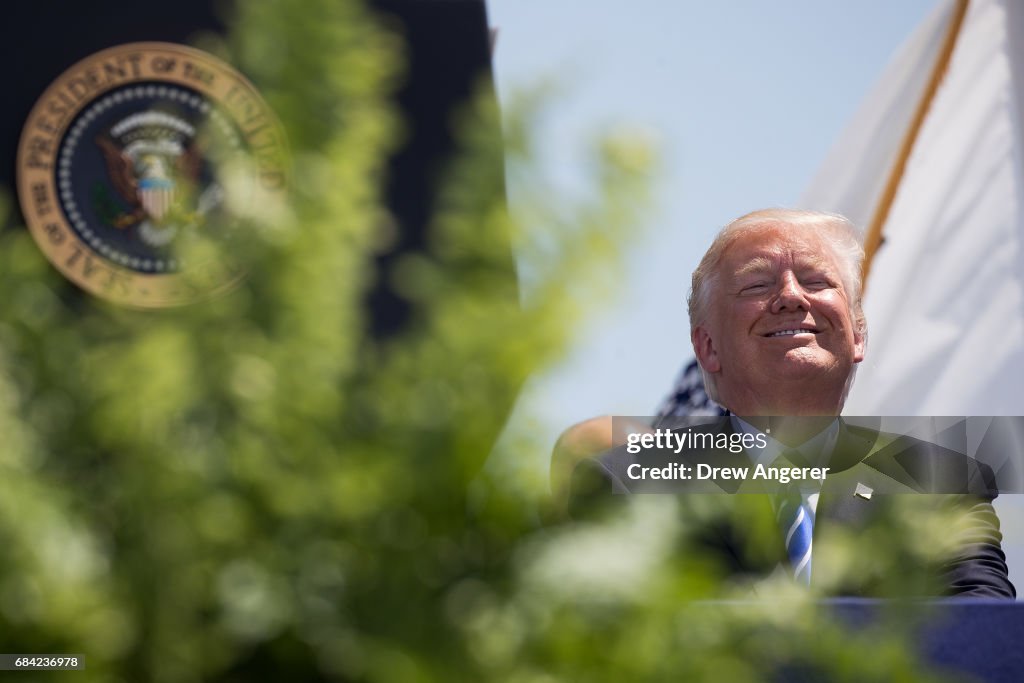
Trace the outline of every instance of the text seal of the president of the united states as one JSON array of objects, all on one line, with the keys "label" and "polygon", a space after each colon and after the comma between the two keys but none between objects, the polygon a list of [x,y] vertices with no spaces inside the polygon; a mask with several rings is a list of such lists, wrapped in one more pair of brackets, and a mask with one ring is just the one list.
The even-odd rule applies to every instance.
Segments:
[{"label": "text seal of the president of the united states", "polygon": [[50,262],[69,279],[89,292],[115,302],[138,307],[178,305],[227,287],[241,275],[238,267],[222,258],[198,257],[187,247],[207,238],[229,246],[214,253],[230,252],[230,242],[239,238],[239,221],[229,209],[224,180],[218,170],[226,163],[243,170],[246,191],[272,197],[285,191],[284,138],[278,121],[252,84],[228,64],[203,51],[171,43],[148,42],[127,44],[103,50],[75,64],[48,87],[30,113],[19,143],[17,163],[19,201],[31,234]]}]

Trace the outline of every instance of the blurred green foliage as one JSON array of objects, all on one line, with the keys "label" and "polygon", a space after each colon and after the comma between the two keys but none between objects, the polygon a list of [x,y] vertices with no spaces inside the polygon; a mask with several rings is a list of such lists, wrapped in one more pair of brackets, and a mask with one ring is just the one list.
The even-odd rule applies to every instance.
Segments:
[{"label": "blurred green foliage", "polygon": [[[551,515],[543,474],[523,464],[549,448],[523,423],[505,425],[524,380],[561,358],[589,292],[607,293],[615,281],[617,253],[640,219],[653,160],[649,149],[628,137],[610,137],[596,146],[592,196],[575,204],[553,195],[531,165],[531,118],[540,108],[530,98],[499,115],[488,89],[456,119],[461,153],[449,169],[425,251],[405,256],[387,276],[414,308],[404,333],[384,342],[369,337],[363,301],[387,212],[380,201],[384,163],[404,128],[388,99],[402,73],[401,37],[386,32],[355,2],[339,0],[262,0],[241,4],[230,43],[205,43],[250,74],[280,117],[291,146],[288,204],[249,206],[246,242],[233,255],[250,275],[230,293],[176,310],[123,310],[69,292],[24,231],[7,232],[0,243],[0,453],[0,639],[6,652],[75,652],[87,656],[87,672],[37,674],[35,680],[126,681],[486,681],[762,680],[785,662],[828,671],[829,680],[921,680],[893,624],[851,636],[787,581],[728,582],[688,544],[687,526],[728,512],[707,501],[649,500],[602,521],[543,524]],[[505,209],[504,168],[518,179],[525,209],[514,219]],[[511,244],[520,252],[532,282],[529,297],[520,297],[510,265]],[[890,536],[874,539],[901,565],[910,554],[894,524]],[[854,561],[839,538],[830,557],[839,569]],[[745,606],[696,602],[708,598],[749,598]],[[785,601],[760,602],[757,595],[785,596]]]}]

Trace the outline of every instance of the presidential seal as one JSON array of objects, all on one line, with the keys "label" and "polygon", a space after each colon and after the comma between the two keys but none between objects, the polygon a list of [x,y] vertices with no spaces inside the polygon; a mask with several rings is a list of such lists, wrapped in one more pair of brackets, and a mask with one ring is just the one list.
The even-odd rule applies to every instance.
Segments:
[{"label": "presidential seal", "polygon": [[[229,203],[219,169],[229,165],[247,177],[241,186],[268,199],[285,191],[284,138],[277,120],[253,86],[228,64],[202,51],[170,43],[132,43],[101,51],[72,66],[46,90],[31,112],[20,139],[17,162],[18,193],[22,211],[34,239],[52,264],[73,282],[89,292],[115,302],[138,307],[160,307],[186,303],[229,286],[241,276],[240,268],[229,259],[231,241],[244,239]],[[211,252],[188,248],[202,240],[212,240],[226,248],[212,250],[219,258],[194,256]]]}]

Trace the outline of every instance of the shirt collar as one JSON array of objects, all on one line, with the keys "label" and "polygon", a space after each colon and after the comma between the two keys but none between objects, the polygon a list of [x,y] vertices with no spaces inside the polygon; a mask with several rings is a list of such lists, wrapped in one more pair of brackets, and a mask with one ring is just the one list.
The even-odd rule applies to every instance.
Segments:
[{"label": "shirt collar", "polygon": [[[787,451],[796,450],[804,462],[811,466],[818,466],[827,464],[837,444],[839,431],[839,419],[835,418],[820,432],[802,444],[792,448],[776,440],[768,433],[764,433],[765,449],[756,448],[745,451],[752,464],[770,465]],[[731,415],[730,418],[734,432],[748,434],[756,438],[762,431],[735,415]]]}]

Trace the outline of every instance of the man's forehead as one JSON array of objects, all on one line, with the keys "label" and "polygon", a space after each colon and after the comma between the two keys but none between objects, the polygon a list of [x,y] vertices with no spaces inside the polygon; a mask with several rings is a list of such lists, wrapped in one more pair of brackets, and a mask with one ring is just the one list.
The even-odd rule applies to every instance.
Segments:
[{"label": "man's forehead", "polygon": [[722,264],[728,271],[743,272],[772,269],[781,264],[792,264],[797,266],[830,268],[835,266],[835,257],[828,242],[815,233],[802,230],[785,230],[777,228],[752,231],[740,235],[724,251]]}]

